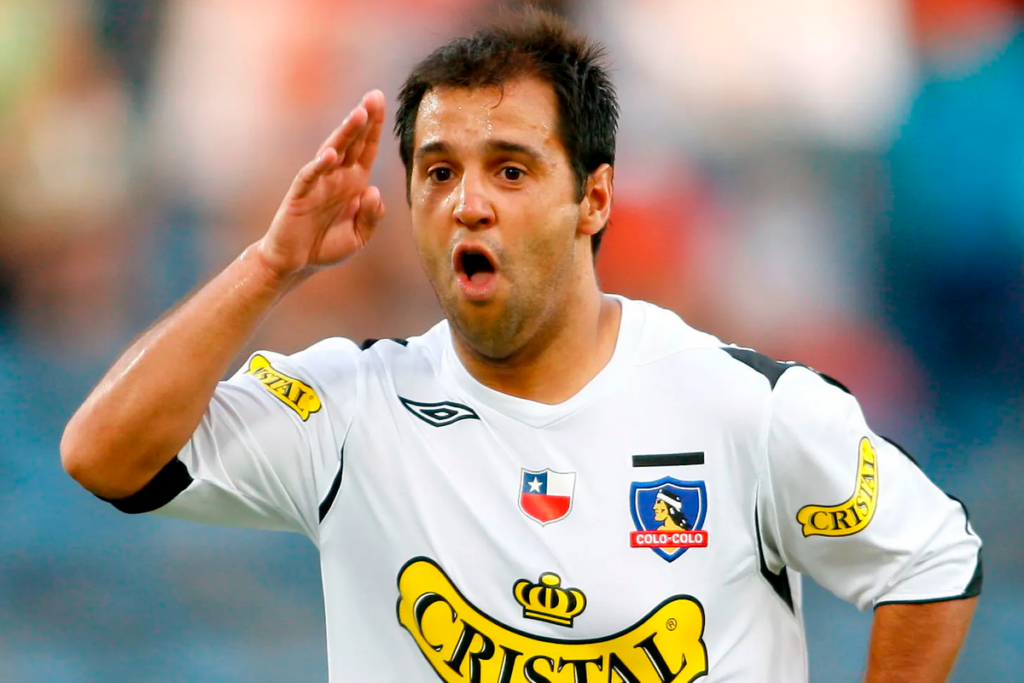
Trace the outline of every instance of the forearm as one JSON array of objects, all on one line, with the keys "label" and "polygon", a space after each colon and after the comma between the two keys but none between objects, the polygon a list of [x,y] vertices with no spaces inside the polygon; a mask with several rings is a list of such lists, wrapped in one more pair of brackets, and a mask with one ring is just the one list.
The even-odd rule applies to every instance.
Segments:
[{"label": "forearm", "polygon": [[975,609],[976,598],[919,604],[897,604],[881,605],[875,609],[869,649],[867,672],[864,683],[941,683],[947,680]]},{"label": "forearm", "polygon": [[183,447],[199,423],[221,377],[273,305],[296,282],[279,277],[263,263],[255,244],[188,300],[134,342],[106,374],[69,422],[61,443],[62,461],[67,471],[87,489],[103,497],[120,499],[140,489]]},{"label": "forearm", "polygon": [[199,425],[220,379],[269,310],[291,288],[315,269],[337,265],[358,252],[367,243],[384,212],[378,189],[367,184],[384,124],[384,97],[379,91],[371,91],[322,145],[315,158],[299,169],[265,236],[180,307],[150,329],[122,355],[70,420],[60,445],[64,468],[89,491],[106,498],[123,498],[140,490],[180,451]]}]

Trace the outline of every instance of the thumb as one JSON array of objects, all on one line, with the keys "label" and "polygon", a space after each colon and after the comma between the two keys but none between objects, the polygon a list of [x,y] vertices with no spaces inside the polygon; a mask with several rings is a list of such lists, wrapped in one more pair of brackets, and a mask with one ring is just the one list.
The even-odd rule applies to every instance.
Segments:
[{"label": "thumb", "polygon": [[368,186],[361,194],[359,198],[359,206],[354,219],[354,230],[360,245],[364,246],[372,237],[377,225],[383,218],[386,213],[379,189],[374,186]]}]

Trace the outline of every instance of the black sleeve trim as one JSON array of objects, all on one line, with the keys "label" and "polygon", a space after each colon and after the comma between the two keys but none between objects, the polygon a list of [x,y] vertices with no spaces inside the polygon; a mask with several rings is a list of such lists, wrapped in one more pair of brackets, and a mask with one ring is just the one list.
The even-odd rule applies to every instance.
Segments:
[{"label": "black sleeve trim", "polygon": [[760,530],[759,517],[757,510],[755,508],[755,531],[758,550],[758,556],[760,567],[760,573],[766,580],[774,591],[785,603],[789,608],[791,612],[795,612],[787,568],[783,567],[779,574],[774,574],[767,566],[764,557],[763,547]]},{"label": "black sleeve trim", "polygon": [[359,348],[364,351],[370,348],[379,341],[391,341],[401,345],[402,346],[408,346],[408,340],[400,338],[385,338],[383,339],[371,338],[363,341]]},{"label": "black sleeve trim", "polygon": [[[925,604],[935,602],[942,602],[972,598],[980,595],[983,582],[983,565],[980,549],[978,556],[974,573],[963,593],[958,595],[944,598],[903,601],[887,601],[879,602],[876,606],[887,604]],[[880,435],[882,439],[894,447],[914,465],[925,474],[916,459],[901,445],[890,438]],[[953,495],[944,492],[946,496],[958,503],[964,511],[965,517],[965,532],[970,535],[974,535],[969,528],[969,512],[965,504]]]},{"label": "black sleeve trim", "polygon": [[164,506],[192,484],[193,479],[185,465],[179,458],[175,457],[156,474],[150,482],[137,492],[125,498],[115,499],[100,498],[109,503],[122,512],[129,514],[137,514],[150,512]]},{"label": "black sleeve trim", "polygon": [[983,577],[983,565],[981,553],[979,549],[975,570],[973,575],[964,591],[958,595],[947,597],[931,599],[882,601],[876,604],[875,608],[882,605],[893,604],[924,604],[946,602],[974,598],[978,597],[982,593]]},{"label": "black sleeve trim", "polygon": [[774,389],[780,377],[788,370],[794,367],[802,367],[812,371],[819,376],[826,382],[848,394],[852,393],[847,387],[837,380],[806,365],[794,362],[780,362],[751,349],[732,347],[720,347],[728,354],[764,376],[769,380],[771,388]]},{"label": "black sleeve trim", "polygon": [[332,506],[339,491],[344,467],[344,448],[341,448],[338,471],[326,496],[319,506],[319,521],[322,523]]}]

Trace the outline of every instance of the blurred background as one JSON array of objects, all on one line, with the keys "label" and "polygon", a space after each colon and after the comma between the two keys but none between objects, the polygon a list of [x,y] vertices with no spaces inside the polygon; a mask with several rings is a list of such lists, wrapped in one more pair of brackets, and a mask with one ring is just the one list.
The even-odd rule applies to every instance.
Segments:
[{"label": "blurred background", "polygon": [[[812,365],[852,387],[877,431],[904,445],[937,483],[965,502],[985,546],[985,592],[953,680],[987,683],[1024,681],[1024,439],[1022,390],[1024,347],[1024,3],[1005,0],[569,0],[550,4],[609,46],[622,109],[613,221],[598,263],[604,289],[660,303],[723,339]],[[121,515],[77,487],[59,467],[58,443],[64,423],[119,351],[163,312],[262,234],[294,173],[364,92],[380,86],[392,101],[409,66],[495,9],[477,0],[0,0],[0,682],[326,681],[323,611],[316,552],[304,538]],[[414,336],[441,316],[413,251],[397,146],[388,138],[374,172],[389,208],[387,221],[359,260],[314,278],[279,307],[251,345],[291,353],[323,337]],[[812,682],[859,682],[871,618],[806,581]]]}]

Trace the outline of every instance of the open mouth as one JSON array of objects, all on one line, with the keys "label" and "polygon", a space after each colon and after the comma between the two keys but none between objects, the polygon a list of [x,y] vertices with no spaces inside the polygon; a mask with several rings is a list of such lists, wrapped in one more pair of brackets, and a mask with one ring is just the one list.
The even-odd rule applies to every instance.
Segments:
[{"label": "open mouth", "polygon": [[454,266],[459,286],[464,296],[471,300],[483,302],[494,296],[498,284],[497,271],[497,261],[487,249],[479,245],[458,245],[453,256]]},{"label": "open mouth", "polygon": [[464,276],[471,284],[482,284],[497,272],[492,257],[484,250],[474,247],[461,248],[456,249],[455,260],[455,265],[457,273]]}]

